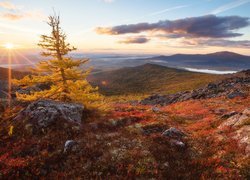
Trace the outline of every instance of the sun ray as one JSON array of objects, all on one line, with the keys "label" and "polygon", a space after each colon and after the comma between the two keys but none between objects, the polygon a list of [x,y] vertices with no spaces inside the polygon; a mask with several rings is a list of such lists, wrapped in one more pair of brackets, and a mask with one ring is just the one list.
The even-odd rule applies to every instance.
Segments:
[{"label": "sun ray", "polygon": [[12,66],[11,68],[12,62],[11,52],[9,49],[8,54],[8,92],[9,96],[8,101],[9,109],[11,106],[11,98],[12,84],[11,85],[12,79]]},{"label": "sun ray", "polygon": [[36,64],[24,55],[19,52],[15,50],[14,53],[15,53],[23,58],[25,58],[23,59],[31,65],[35,67],[37,67]]}]

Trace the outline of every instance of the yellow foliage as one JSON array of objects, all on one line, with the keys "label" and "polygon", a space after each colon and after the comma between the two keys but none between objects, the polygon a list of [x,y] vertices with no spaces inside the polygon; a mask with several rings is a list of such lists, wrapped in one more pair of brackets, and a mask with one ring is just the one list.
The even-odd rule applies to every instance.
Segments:
[{"label": "yellow foliage", "polygon": [[8,134],[10,136],[12,136],[13,132],[14,126],[11,125],[9,129]]},{"label": "yellow foliage", "polygon": [[101,95],[98,92],[98,88],[94,88],[87,82],[86,78],[89,74],[91,70],[84,71],[80,69],[80,66],[86,63],[89,59],[78,60],[74,60],[68,56],[68,53],[77,49],[69,44],[70,43],[65,42],[66,36],[62,31],[60,27],[60,21],[59,17],[55,15],[56,16],[50,16],[48,24],[49,24],[52,30],[50,36],[42,35],[40,43],[38,45],[45,50],[42,55],[46,57],[51,57],[51,59],[46,61],[41,61],[33,71],[34,73],[31,75],[27,76],[20,80],[13,80],[13,83],[20,86],[25,88],[39,84],[47,84],[51,87],[46,90],[30,92],[30,94],[26,94],[16,93],[17,99],[25,101],[32,101],[44,98],[63,101],[72,102],[78,102],[83,104],[88,107],[95,107],[99,106],[102,99]]}]

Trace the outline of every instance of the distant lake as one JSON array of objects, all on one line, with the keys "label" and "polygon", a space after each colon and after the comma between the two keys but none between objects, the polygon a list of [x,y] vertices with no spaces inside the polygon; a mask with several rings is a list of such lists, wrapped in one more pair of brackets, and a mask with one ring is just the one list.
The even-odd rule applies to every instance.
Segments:
[{"label": "distant lake", "polygon": [[221,71],[215,70],[203,69],[189,68],[183,68],[186,70],[193,72],[197,72],[211,74],[230,74],[237,73],[237,71]]}]

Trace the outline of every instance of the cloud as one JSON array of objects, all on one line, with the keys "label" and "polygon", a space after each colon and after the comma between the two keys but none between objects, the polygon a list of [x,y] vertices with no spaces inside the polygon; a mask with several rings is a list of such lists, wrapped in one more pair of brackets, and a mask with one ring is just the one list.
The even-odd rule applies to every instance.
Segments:
[{"label": "cloud", "polygon": [[246,40],[237,41],[227,40],[209,39],[211,40],[201,40],[197,42],[197,45],[213,46],[224,47],[233,47],[246,48],[250,48],[250,41]]},{"label": "cloud", "polygon": [[249,48],[250,46],[250,41],[248,40],[232,40],[218,39],[214,39],[208,38],[210,39],[204,39],[200,38],[202,39],[182,39],[182,40],[179,45],[182,46],[196,47],[207,46],[225,47],[243,48]]},{"label": "cloud", "polygon": [[1,17],[9,20],[14,20],[12,21],[17,20],[24,18],[23,17],[23,15],[12,13],[4,13],[6,14],[2,14]]},{"label": "cloud", "polygon": [[130,44],[143,44],[148,42],[149,41],[151,40],[143,36],[139,36],[137,37],[129,37],[123,40],[119,41],[119,43]]},{"label": "cloud", "polygon": [[20,6],[16,6],[16,5],[8,1],[4,1],[0,2],[0,7],[1,7],[8,10],[14,10],[22,8]]},{"label": "cloud", "polygon": [[45,19],[46,17],[42,12],[35,10],[31,11],[23,12],[9,12],[0,14],[0,16],[1,18],[13,21],[24,19],[35,19],[35,20],[37,19],[42,20],[40,19]]},{"label": "cloud", "polygon": [[228,4],[226,4],[212,11],[210,14],[217,14],[233,9],[248,3],[250,3],[250,0],[238,0],[233,2],[232,2]]},{"label": "cloud", "polygon": [[220,38],[235,37],[243,35],[233,31],[249,26],[249,18],[237,16],[232,16],[218,17],[214,15],[205,15],[207,16],[193,17],[175,20],[168,20],[160,21],[156,23],[143,23],[124,25],[117,26],[111,27],[100,27],[96,28],[96,32],[100,34],[118,35],[134,33],[134,34],[138,33],[147,32],[161,32],[167,35],[176,35],[184,37],[188,36],[189,37],[201,37]]}]

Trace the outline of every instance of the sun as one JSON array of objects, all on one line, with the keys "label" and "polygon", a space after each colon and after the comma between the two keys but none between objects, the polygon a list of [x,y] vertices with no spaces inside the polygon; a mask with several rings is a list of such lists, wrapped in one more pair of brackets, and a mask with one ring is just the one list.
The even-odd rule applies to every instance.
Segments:
[{"label": "sun", "polygon": [[7,43],[3,45],[5,46],[4,47],[9,50],[13,49],[14,47],[15,46],[11,43]]}]

